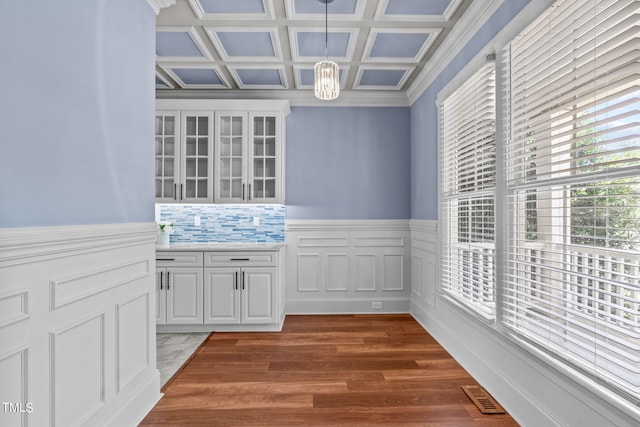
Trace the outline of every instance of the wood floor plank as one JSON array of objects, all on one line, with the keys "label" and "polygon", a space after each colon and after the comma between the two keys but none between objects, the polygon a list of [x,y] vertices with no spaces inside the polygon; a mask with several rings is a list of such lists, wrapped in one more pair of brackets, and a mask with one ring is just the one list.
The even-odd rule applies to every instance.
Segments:
[{"label": "wood floor plank", "polygon": [[409,315],[334,315],[288,316],[281,333],[214,333],[188,364],[164,391],[164,396],[142,422],[140,426],[333,426],[512,427],[518,424],[508,415],[482,415],[459,387],[478,383]]}]

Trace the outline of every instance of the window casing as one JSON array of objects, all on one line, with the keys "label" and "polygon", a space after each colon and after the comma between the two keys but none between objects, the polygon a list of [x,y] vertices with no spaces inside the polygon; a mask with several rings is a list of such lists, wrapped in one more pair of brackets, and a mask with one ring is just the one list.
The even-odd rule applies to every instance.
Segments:
[{"label": "window casing", "polygon": [[[496,142],[500,156],[494,158],[498,177],[492,195],[502,201],[495,233],[504,237],[490,248],[493,268],[501,273],[493,284],[495,314],[503,332],[535,345],[557,359],[595,379],[638,404],[640,400],[640,50],[640,2],[631,0],[559,0],[499,52],[499,106],[505,117],[499,117],[502,138]],[[478,245],[488,242],[469,238],[455,229],[473,230],[463,198],[453,197],[447,175],[453,161],[442,155],[442,291],[464,301],[465,295],[450,284],[452,271],[482,271]],[[465,244],[477,258],[471,261],[451,255],[451,248]],[[488,300],[466,304],[484,317],[491,317]],[[460,289],[474,287],[474,277],[452,273]],[[485,187],[478,195],[461,188],[457,195],[469,193],[468,202],[480,200],[491,192]],[[441,105],[441,152],[448,152],[442,109]]]}]

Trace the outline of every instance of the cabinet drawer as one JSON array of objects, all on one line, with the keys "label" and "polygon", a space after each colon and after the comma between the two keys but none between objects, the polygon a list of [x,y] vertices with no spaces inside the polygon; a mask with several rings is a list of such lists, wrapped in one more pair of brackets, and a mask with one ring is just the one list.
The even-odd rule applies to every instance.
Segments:
[{"label": "cabinet drawer", "polygon": [[277,255],[278,251],[268,252],[248,252],[240,251],[236,252],[204,252],[204,267],[232,267],[255,266],[276,266]]},{"label": "cabinet drawer", "polygon": [[203,267],[203,252],[166,252],[156,252],[156,267]]}]

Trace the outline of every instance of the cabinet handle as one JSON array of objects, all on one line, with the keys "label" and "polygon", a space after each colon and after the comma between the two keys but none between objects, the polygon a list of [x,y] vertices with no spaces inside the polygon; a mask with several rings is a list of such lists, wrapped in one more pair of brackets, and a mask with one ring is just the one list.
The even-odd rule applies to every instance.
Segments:
[{"label": "cabinet handle", "polygon": [[174,200],[177,200],[177,183],[175,183],[174,186]]},{"label": "cabinet handle", "polygon": [[160,290],[163,290],[163,280],[164,272],[161,272],[160,281]]},{"label": "cabinet handle", "polygon": [[175,258],[156,258],[156,261],[175,261]]},{"label": "cabinet handle", "polygon": [[251,184],[248,184],[248,200],[251,200]]},{"label": "cabinet handle", "polygon": [[170,288],[170,274],[168,270],[167,273],[167,284],[166,289],[169,290]]},{"label": "cabinet handle", "polygon": [[245,273],[246,272],[242,271],[242,290],[245,290]]},{"label": "cabinet handle", "polygon": [[238,287],[238,273],[236,270],[235,275],[235,288],[237,291]]},{"label": "cabinet handle", "polygon": [[182,201],[184,199],[183,194],[183,184],[180,184],[180,200]]},{"label": "cabinet handle", "polygon": [[230,261],[250,261],[250,258],[230,258]]},{"label": "cabinet handle", "polygon": [[242,187],[242,200],[245,200],[245,184],[243,184]]}]

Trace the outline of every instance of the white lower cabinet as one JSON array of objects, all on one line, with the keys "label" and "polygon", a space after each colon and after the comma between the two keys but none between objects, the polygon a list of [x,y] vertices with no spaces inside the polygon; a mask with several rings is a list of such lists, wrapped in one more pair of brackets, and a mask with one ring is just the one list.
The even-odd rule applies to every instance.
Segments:
[{"label": "white lower cabinet", "polygon": [[265,324],[277,322],[275,292],[277,269],[273,267],[247,267],[243,268],[225,267],[218,267],[214,268],[205,268],[204,287],[204,324]]},{"label": "white lower cabinet", "polygon": [[156,324],[164,326],[164,330],[177,330],[185,326],[179,326],[169,329],[171,325],[201,326],[192,330],[208,330],[213,326],[240,325],[232,330],[251,330],[251,325],[279,325],[283,310],[278,299],[280,294],[279,251],[235,251],[231,252],[215,251],[200,252],[196,251],[159,251],[156,256]]},{"label": "white lower cabinet", "polygon": [[156,323],[161,325],[168,324],[203,324],[203,268],[156,268],[156,277],[157,294],[156,303]]}]

